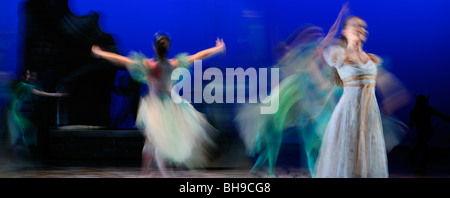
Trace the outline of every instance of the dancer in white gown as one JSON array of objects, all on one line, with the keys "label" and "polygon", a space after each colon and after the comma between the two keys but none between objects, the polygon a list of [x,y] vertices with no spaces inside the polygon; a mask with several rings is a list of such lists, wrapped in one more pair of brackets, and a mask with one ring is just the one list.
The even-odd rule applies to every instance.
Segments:
[{"label": "dancer in white gown", "polygon": [[388,177],[387,156],[380,112],[375,94],[375,89],[377,74],[377,68],[380,64],[379,58],[372,54],[369,54],[363,51],[362,46],[367,39],[366,22],[359,17],[350,17],[345,21],[342,33],[342,38],[338,44],[325,47],[323,51],[323,56],[328,65],[333,68],[337,84],[343,85],[344,92],[334,110],[325,132],[321,147],[315,168],[315,177]]},{"label": "dancer in white gown", "polygon": [[157,57],[153,59],[149,59],[140,53],[133,52],[130,58],[101,50],[99,46],[93,46],[92,51],[95,55],[112,62],[126,66],[135,80],[145,83],[149,86],[149,94],[141,100],[138,114],[136,124],[144,133],[146,140],[143,150],[143,168],[146,169],[154,155],[163,176],[171,176],[166,174],[166,162],[183,165],[189,168],[203,167],[207,161],[208,148],[214,146],[212,138],[212,134],[215,130],[208,122],[203,114],[195,110],[193,106],[187,102],[175,103],[172,97],[177,97],[178,101],[181,97],[171,92],[173,82],[171,79],[171,74],[175,67],[187,67],[191,65],[194,60],[201,60],[218,53],[224,52],[225,46],[223,40],[217,38],[216,46],[202,51],[190,56],[184,53],[176,55],[176,58],[168,59],[167,54],[170,43],[170,39],[166,33],[156,33],[154,40],[154,47]]},{"label": "dancer in white gown", "polygon": [[[361,18],[351,17],[345,21],[345,25],[340,42],[334,39],[341,21],[348,13],[348,2],[342,8],[335,22],[324,38],[320,28],[311,25],[301,30],[293,41],[286,46],[281,45],[285,51],[277,66],[282,74],[280,83],[265,100],[272,98],[279,101],[278,111],[274,114],[260,115],[259,111],[261,104],[245,104],[239,110],[235,119],[241,136],[250,155],[260,156],[250,172],[255,173],[267,161],[269,166],[269,177],[276,177],[275,167],[285,132],[289,133],[289,128],[299,132],[298,136],[306,156],[301,156],[301,161],[306,161],[312,177],[387,177],[387,153],[400,142],[406,131],[406,125],[394,118],[393,112],[408,102],[408,93],[395,76],[380,67],[382,61],[377,56],[365,53],[362,49],[362,44],[366,39],[366,24]],[[375,83],[382,99],[383,116],[380,112],[375,95]],[[331,74],[332,81],[326,80]]]}]

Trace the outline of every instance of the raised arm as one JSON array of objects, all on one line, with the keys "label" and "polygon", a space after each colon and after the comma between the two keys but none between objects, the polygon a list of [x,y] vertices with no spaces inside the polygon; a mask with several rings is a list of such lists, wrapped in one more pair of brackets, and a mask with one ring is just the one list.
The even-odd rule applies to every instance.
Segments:
[{"label": "raised arm", "polygon": [[347,14],[349,10],[348,7],[348,2],[346,2],[342,7],[336,20],[330,29],[325,37],[322,41],[320,45],[322,47],[329,45],[335,36],[339,28],[343,16]]},{"label": "raised arm", "polygon": [[93,54],[97,57],[107,60],[113,63],[125,66],[127,66],[134,63],[135,62],[131,59],[127,57],[117,54],[109,52],[102,50],[99,46],[95,45],[93,45],[91,50]]},{"label": "raised arm", "polygon": [[224,52],[225,50],[225,44],[222,39],[217,38],[216,42],[216,46],[199,52],[195,54],[188,57],[188,60],[189,64],[193,63],[195,59],[196,60],[202,60],[212,56],[218,53]]}]

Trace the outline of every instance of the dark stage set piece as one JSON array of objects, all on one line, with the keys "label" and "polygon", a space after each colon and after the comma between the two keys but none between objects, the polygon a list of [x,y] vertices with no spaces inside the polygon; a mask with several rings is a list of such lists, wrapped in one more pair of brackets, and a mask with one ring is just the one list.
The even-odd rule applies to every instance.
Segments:
[{"label": "dark stage set piece", "polygon": [[47,108],[35,112],[39,115],[46,111],[49,116],[37,116],[36,117],[49,119],[36,122],[54,126],[59,125],[79,125],[110,126],[109,111],[111,94],[117,68],[110,63],[92,57],[90,49],[93,44],[99,45],[111,52],[117,52],[112,36],[101,31],[98,25],[99,15],[95,13],[90,15],[78,16],[71,13],[67,5],[67,1],[56,1],[46,0],[44,1],[25,1],[20,6],[19,25],[21,29],[23,48],[23,63],[19,65],[19,69],[25,68],[37,73],[37,86],[50,92],[60,91],[70,93],[70,97],[66,100],[62,99],[59,103],[52,101],[39,100],[37,106],[46,106]]},{"label": "dark stage set piece", "polygon": [[[35,83],[37,87],[48,92],[59,92],[70,93],[70,97],[58,98],[34,97],[29,118],[38,127],[39,151],[42,157],[53,157],[52,153],[62,149],[57,147],[61,142],[52,145],[53,139],[63,136],[64,132],[59,133],[58,127],[73,128],[105,128],[109,129],[111,125],[110,110],[112,92],[117,70],[125,69],[105,61],[93,57],[90,49],[93,44],[98,45],[111,52],[118,53],[114,40],[110,34],[105,33],[99,28],[98,21],[99,17],[97,13],[81,16],[75,15],[68,9],[68,0],[31,0],[21,2],[19,6],[19,50],[24,53],[18,55],[22,61],[18,63],[17,70],[28,69],[37,76]],[[65,147],[75,142],[66,142]],[[130,83],[139,84],[132,81]]]}]

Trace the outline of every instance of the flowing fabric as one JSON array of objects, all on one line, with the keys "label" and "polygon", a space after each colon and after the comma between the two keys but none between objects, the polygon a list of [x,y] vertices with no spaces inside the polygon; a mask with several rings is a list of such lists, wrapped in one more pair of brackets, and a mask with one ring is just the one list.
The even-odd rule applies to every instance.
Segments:
[{"label": "flowing fabric", "polygon": [[[344,56],[338,56],[336,62],[332,61],[330,54],[337,52],[343,52],[343,48],[333,46],[327,47],[322,56],[320,42],[322,38],[313,37],[314,33],[307,30],[318,29],[313,27],[300,32],[296,43],[292,45],[276,65],[281,70],[282,76],[279,86],[273,88],[271,94],[266,100],[279,99],[279,110],[274,114],[264,115],[260,114],[259,110],[263,103],[242,105],[235,119],[241,136],[250,155],[259,157],[252,170],[261,167],[263,163],[268,160],[269,166],[269,174],[274,174],[274,169],[283,138],[288,128],[293,128],[299,133],[300,143],[306,155],[306,159],[302,158],[300,160],[306,161],[312,177],[387,177],[387,160],[386,153],[399,144],[406,133],[407,126],[393,116],[381,115],[375,95],[375,82],[379,65],[372,61],[360,66],[344,65]],[[329,66],[337,68],[339,74],[342,79],[353,76],[359,76],[370,75],[370,77],[359,77],[346,79],[346,85],[343,89],[330,83],[331,70]]]},{"label": "flowing fabric", "polygon": [[[375,94],[375,87],[377,72],[377,62],[371,59],[366,64],[358,65],[347,63],[344,59],[344,48],[337,46],[330,46],[324,52],[324,58],[328,65],[335,67],[344,83],[344,92],[334,110],[325,132],[315,170],[315,177],[388,177],[387,154],[387,149],[391,149],[393,144],[398,144],[397,137],[391,137],[396,133],[383,133],[383,123],[380,111]],[[385,117],[385,130],[397,129],[399,132],[403,130],[400,122],[396,123],[393,118]],[[389,136],[390,146],[386,148],[385,139],[385,134]],[[336,60],[331,60],[334,55]],[[393,126],[401,126],[397,128]]]},{"label": "flowing fabric", "polygon": [[23,143],[27,147],[31,147],[36,145],[37,143],[35,131],[33,129],[35,128],[33,124],[21,113],[21,109],[23,102],[31,97],[34,86],[27,83],[21,82],[17,82],[13,85],[12,96],[11,100],[8,108],[7,115],[9,139],[9,143],[12,145]]},{"label": "flowing fabric", "polygon": [[[177,95],[171,95],[172,82],[170,77],[174,67],[166,60],[162,60],[158,62],[158,66],[153,70],[147,69],[144,62],[149,60],[141,53],[132,52],[131,57],[136,63],[129,67],[129,71],[134,79],[140,82],[146,83],[149,87],[149,94],[141,99],[136,124],[143,132],[148,140],[157,150],[165,158],[173,163],[184,165],[189,168],[196,168],[203,167],[208,161],[208,151],[215,146],[212,137],[216,131],[208,122],[205,116],[199,112],[189,103],[184,100],[180,103],[173,102],[173,97],[177,97],[178,101],[183,99]],[[187,54],[181,54],[176,56],[180,67],[187,67]]]},{"label": "flowing fabric", "polygon": [[[261,103],[257,104],[246,104],[241,107],[235,119],[249,155],[253,156],[259,155],[257,160],[252,170],[259,168],[267,161],[269,166],[269,175],[274,175],[274,169],[283,139],[286,134],[287,129],[293,128],[300,133],[301,138],[307,158],[306,160],[312,172],[326,124],[336,103],[336,97],[340,95],[340,89],[332,86],[327,80],[330,72],[320,68],[320,59],[315,52],[320,40],[310,37],[304,41],[297,44],[291,49],[285,53],[276,66],[281,69],[282,76],[282,80],[278,86],[273,88],[270,95]],[[279,100],[279,107],[277,113],[264,115],[259,113],[259,109],[270,100]]]}]

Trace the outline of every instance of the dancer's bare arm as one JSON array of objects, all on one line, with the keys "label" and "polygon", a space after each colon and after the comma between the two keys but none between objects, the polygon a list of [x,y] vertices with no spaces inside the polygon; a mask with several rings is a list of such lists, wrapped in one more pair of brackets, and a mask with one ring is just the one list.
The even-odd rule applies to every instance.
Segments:
[{"label": "dancer's bare arm", "polygon": [[97,57],[107,60],[113,63],[125,66],[127,66],[134,63],[135,62],[131,59],[127,57],[117,54],[109,52],[102,50],[99,46],[93,45],[91,50],[93,54]]},{"label": "dancer's bare arm", "polygon": [[[205,50],[203,50],[197,53],[192,55],[187,58],[188,64],[192,64],[194,61],[195,60],[203,60],[210,57],[214,55],[225,51],[225,44],[223,40],[224,39],[221,39],[217,38],[216,42],[216,46],[213,47]],[[178,65],[178,61],[175,59],[173,59],[173,64],[176,68]]]}]

